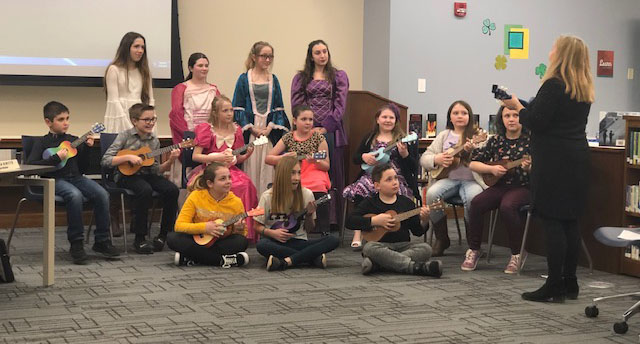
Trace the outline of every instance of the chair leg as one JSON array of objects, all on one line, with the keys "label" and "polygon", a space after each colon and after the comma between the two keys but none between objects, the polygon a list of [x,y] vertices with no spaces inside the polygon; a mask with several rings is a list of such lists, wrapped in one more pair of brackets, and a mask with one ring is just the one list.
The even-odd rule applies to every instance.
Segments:
[{"label": "chair leg", "polygon": [[153,220],[155,212],[155,201],[152,201],[151,215],[150,215],[148,223],[148,232],[150,238],[151,236],[151,229],[153,222]]},{"label": "chair leg", "polygon": [[531,211],[528,211],[523,236],[522,243],[520,251],[520,258],[521,256],[520,263],[518,269],[518,275],[520,275],[525,263],[526,257],[526,253],[525,248],[527,235],[530,223],[531,215],[532,215]]},{"label": "chair leg", "polygon": [[639,313],[640,311],[640,301],[638,301],[626,311],[623,315],[623,321],[627,321],[635,314]]},{"label": "chair leg", "polygon": [[9,232],[9,234],[7,242],[7,255],[11,254],[10,253],[11,246],[11,242],[17,223],[18,218],[21,211],[22,204],[28,199],[24,198],[21,198],[18,203],[16,211],[11,229]]},{"label": "chair leg", "polygon": [[585,243],[583,239],[581,237],[580,241],[581,241],[582,248],[585,254],[589,265],[590,272],[592,275],[593,271],[593,264],[591,256]]},{"label": "chair leg", "polygon": [[[429,244],[431,246],[433,246],[434,228],[434,225],[432,221],[430,219],[430,227]],[[425,234],[425,241],[426,239],[426,232]]]},{"label": "chair leg", "polygon": [[[94,217],[92,212],[89,225],[87,231],[85,241],[85,242],[87,245],[90,241],[90,237],[93,224]],[[111,232],[111,228],[110,231],[110,238],[112,241]]]},{"label": "chair leg", "polygon": [[496,226],[499,212],[497,208],[496,210],[491,211],[490,216],[489,232],[488,237],[488,244],[487,259],[487,263],[490,263],[492,249],[493,239],[495,232],[495,230]]},{"label": "chair leg", "polygon": [[347,210],[348,205],[348,201],[344,200],[347,202],[344,202],[343,207],[343,212],[341,224],[340,229],[340,247],[343,247],[344,245],[344,238],[346,222]]},{"label": "chair leg", "polygon": [[126,255],[127,251],[127,232],[126,221],[125,216],[126,218],[125,211],[124,198],[124,194],[120,194],[121,201],[122,221],[124,249],[124,252]]},{"label": "chair leg", "polygon": [[461,233],[458,216],[457,214],[456,207],[455,205],[452,205],[452,208],[454,213],[454,217],[458,234],[458,242],[460,246],[461,244]]}]

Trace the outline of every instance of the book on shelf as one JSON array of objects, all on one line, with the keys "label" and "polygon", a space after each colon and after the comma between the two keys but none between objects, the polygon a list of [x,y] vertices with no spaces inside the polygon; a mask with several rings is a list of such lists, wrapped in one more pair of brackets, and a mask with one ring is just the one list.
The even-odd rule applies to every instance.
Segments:
[{"label": "book on shelf", "polygon": [[426,133],[426,137],[429,138],[435,138],[437,134],[437,114],[432,113],[428,113],[430,114],[427,114]]},{"label": "book on shelf", "polygon": [[626,159],[627,163],[636,165],[640,164],[640,128],[633,128],[629,130],[627,141]]},{"label": "book on shelf", "polygon": [[474,121],[476,125],[477,128],[481,128],[480,123],[480,114],[473,114]]},{"label": "book on shelf", "polygon": [[636,245],[632,244],[632,245],[627,246],[625,250],[625,257],[634,260],[640,261],[640,245]]},{"label": "book on shelf", "polygon": [[625,121],[622,119],[625,112],[613,111],[608,112],[606,111],[601,111],[599,115],[600,119],[599,126],[599,146],[625,146]]},{"label": "book on shelf", "polygon": [[491,135],[497,135],[496,120],[497,115],[495,114],[491,114],[489,115],[488,130],[488,134]]},{"label": "book on shelf", "polygon": [[425,133],[423,125],[423,118],[422,114],[410,114],[409,117],[409,132],[414,132],[420,137],[424,137]]}]

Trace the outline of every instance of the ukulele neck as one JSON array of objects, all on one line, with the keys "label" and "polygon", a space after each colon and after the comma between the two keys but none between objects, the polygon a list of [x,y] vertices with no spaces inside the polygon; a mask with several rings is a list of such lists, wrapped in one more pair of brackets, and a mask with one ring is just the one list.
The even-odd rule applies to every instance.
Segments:
[{"label": "ukulele neck", "polygon": [[148,159],[170,152],[175,149],[180,149],[182,145],[178,144],[174,144],[163,148],[161,148],[145,154],[145,158]]},{"label": "ukulele neck", "polygon": [[222,226],[225,227],[229,226],[249,216],[248,215],[245,211],[245,213],[239,214],[227,220],[222,223]]},{"label": "ukulele neck", "polygon": [[395,220],[399,222],[403,221],[419,214],[421,210],[421,208],[415,208],[415,209],[402,213],[399,214],[395,216]]},{"label": "ukulele neck", "polygon": [[504,166],[507,170],[512,169],[521,165],[522,163],[526,158],[523,157],[523,158],[513,161],[509,162]]},{"label": "ukulele neck", "polygon": [[75,148],[87,140],[89,136],[93,134],[93,132],[91,131],[89,131],[83,135],[79,137],[71,143],[71,147],[74,148]]},{"label": "ukulele neck", "polygon": [[236,149],[232,150],[232,155],[234,155],[235,156],[240,154],[254,145],[253,142],[252,142]]}]

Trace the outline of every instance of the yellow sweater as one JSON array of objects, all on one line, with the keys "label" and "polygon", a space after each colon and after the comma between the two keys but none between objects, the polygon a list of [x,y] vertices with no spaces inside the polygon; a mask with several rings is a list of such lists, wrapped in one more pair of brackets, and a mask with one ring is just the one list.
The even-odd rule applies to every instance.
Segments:
[{"label": "yellow sweater", "polygon": [[[219,202],[214,199],[206,189],[201,190],[196,190],[190,193],[181,210],[176,221],[175,228],[175,232],[182,232],[190,234],[200,234],[205,233],[205,226],[206,222],[218,219],[227,220],[234,216],[245,212],[243,204],[240,198],[229,192],[226,197]],[[245,224],[242,235],[247,236],[247,229]]]}]

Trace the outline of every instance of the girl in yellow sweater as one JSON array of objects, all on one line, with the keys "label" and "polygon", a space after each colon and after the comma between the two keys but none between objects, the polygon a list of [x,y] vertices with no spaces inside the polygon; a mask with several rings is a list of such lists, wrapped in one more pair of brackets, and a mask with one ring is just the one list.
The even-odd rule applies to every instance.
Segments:
[{"label": "girl in yellow sweater", "polygon": [[[196,189],[189,195],[182,208],[175,224],[175,232],[170,232],[167,241],[168,246],[176,252],[174,261],[176,265],[184,265],[188,266],[198,264],[218,266],[225,268],[233,266],[243,266],[249,263],[249,258],[245,251],[248,245],[246,223],[241,220],[226,228],[214,220],[226,221],[245,212],[242,201],[230,191],[232,183],[229,169],[220,163],[214,162],[207,166],[202,175],[197,178],[194,184]],[[210,246],[197,243],[196,239],[209,238],[214,242]]]}]

